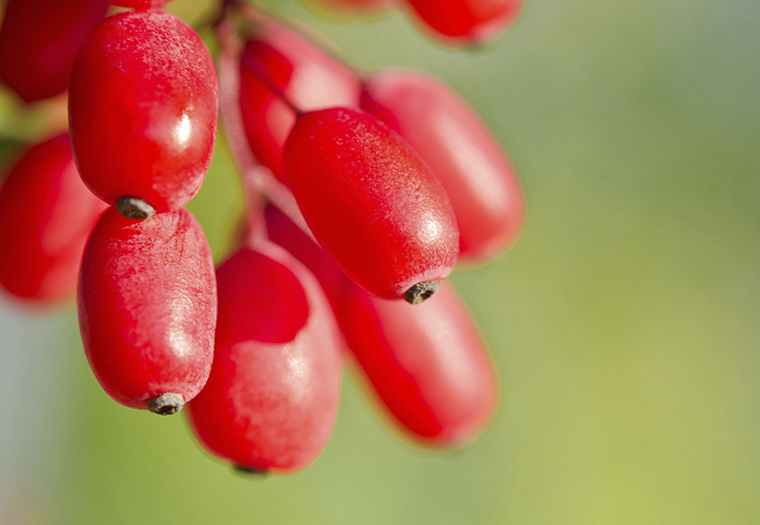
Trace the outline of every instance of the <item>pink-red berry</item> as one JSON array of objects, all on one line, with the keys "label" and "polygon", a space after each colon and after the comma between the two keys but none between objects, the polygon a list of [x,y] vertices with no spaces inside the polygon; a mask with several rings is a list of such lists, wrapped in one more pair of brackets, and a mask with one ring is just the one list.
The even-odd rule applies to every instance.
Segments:
[{"label": "pink-red berry", "polygon": [[148,408],[157,413],[174,413],[199,392],[207,380],[211,368],[217,307],[216,281],[210,251],[203,231],[193,216],[183,209],[138,221],[125,218],[112,207],[100,219],[87,244],[81,266],[78,295],[79,322],[84,348],[92,369],[101,386],[117,402],[132,408]]}]

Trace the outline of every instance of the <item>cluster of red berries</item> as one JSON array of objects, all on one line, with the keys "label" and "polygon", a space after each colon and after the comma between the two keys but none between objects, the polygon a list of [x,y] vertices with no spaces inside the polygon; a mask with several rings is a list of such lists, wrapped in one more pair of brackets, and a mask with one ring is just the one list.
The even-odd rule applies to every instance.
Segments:
[{"label": "cluster of red berries", "polygon": [[[57,303],[77,292],[80,327],[86,355],[102,388],[120,404],[171,415],[186,405],[191,428],[205,448],[245,470],[290,473],[308,465],[325,446],[335,420],[339,399],[342,348],[349,349],[368,385],[402,428],[424,445],[442,448],[458,447],[480,433],[493,416],[499,398],[496,375],[485,344],[461,299],[444,281],[458,260],[478,264],[492,260],[515,240],[522,227],[524,204],[520,182],[501,146],[466,102],[440,81],[415,71],[383,70],[361,75],[284,23],[271,18],[253,4],[226,0],[214,25],[220,41],[219,75],[201,38],[181,20],[157,7],[162,0],[108,0],[112,4],[133,8],[105,19],[107,5],[100,0],[9,0],[0,36],[0,78],[27,102],[69,91],[69,132],[30,148],[0,187],[0,282],[9,293],[39,303]],[[215,270],[202,227],[184,207],[200,189],[212,156],[220,109],[246,194],[248,213],[233,255]],[[446,35],[454,35],[450,22],[457,20],[457,35],[476,41],[513,16],[516,3],[475,0],[408,1],[423,19]]]}]

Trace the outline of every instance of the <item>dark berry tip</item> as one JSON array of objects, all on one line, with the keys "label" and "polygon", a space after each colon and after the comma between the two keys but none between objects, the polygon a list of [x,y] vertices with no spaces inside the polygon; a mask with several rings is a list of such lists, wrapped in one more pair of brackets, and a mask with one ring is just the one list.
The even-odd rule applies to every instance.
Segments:
[{"label": "dark berry tip", "polygon": [[184,405],[184,401],[182,395],[177,393],[167,393],[150,400],[146,403],[148,409],[153,413],[160,415],[173,415],[180,411]]},{"label": "dark berry tip", "polygon": [[424,281],[413,286],[405,293],[404,298],[409,304],[420,304],[432,296],[438,289],[441,284],[437,281]]},{"label": "dark berry tip", "polygon": [[117,202],[115,207],[120,214],[126,218],[138,220],[143,220],[148,218],[155,214],[155,209],[149,204],[141,199],[133,197],[122,197]]},{"label": "dark berry tip", "polygon": [[268,471],[260,469],[254,467],[250,467],[237,464],[232,465],[233,470],[239,474],[254,478],[263,479],[268,476]]}]

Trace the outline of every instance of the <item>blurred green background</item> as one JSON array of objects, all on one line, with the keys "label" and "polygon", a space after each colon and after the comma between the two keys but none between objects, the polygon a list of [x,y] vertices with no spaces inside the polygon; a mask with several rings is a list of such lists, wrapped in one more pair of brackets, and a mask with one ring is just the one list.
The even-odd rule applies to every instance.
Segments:
[{"label": "blurred green background", "polygon": [[[528,228],[511,253],[487,267],[452,276],[480,323],[501,372],[503,401],[496,423],[468,448],[452,453],[428,453],[405,444],[368,409],[362,395],[347,376],[337,425],[327,449],[309,469],[294,476],[251,481],[208,457],[194,444],[181,417],[161,418],[117,406],[98,387],[82,353],[74,311],[41,315],[23,311],[4,298],[0,305],[0,524],[36,524],[471,524],[559,525],[590,524],[760,524],[760,92],[760,2],[752,0],[645,0],[637,3],[602,0],[529,0],[521,22],[498,41],[474,53],[450,52],[425,41],[401,14],[355,23],[323,18],[296,0],[269,0],[263,5],[321,29],[359,67],[402,65],[424,68],[445,79],[469,99],[506,145],[523,177],[529,203]],[[235,176],[224,145],[219,144],[206,184],[190,207],[206,228],[216,257],[222,255],[240,204]],[[6,152],[15,141],[33,138],[51,124],[46,111],[18,107],[11,95],[0,95],[0,131]],[[201,20],[210,2],[178,0],[167,7],[192,22]]]}]

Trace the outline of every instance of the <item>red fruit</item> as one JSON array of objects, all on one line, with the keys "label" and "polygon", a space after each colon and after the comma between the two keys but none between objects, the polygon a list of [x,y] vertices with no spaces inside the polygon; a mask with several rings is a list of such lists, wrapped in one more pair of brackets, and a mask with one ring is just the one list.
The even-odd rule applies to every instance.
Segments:
[{"label": "red fruit", "polygon": [[132,408],[148,408],[157,413],[174,413],[201,390],[210,373],[217,308],[217,297],[213,263],[206,239],[200,226],[191,214],[184,209],[139,221],[123,218],[113,207],[103,215],[92,234],[85,250],[79,280],[78,303],[80,328],[85,351],[93,371],[104,390],[117,402]]},{"label": "red fruit", "polygon": [[289,473],[302,469],[315,459],[327,442],[337,413],[340,385],[340,368],[337,327],[317,283],[305,268],[278,247],[265,243],[254,250],[243,248],[218,268],[217,275],[219,286],[219,315],[213,368],[207,386],[188,406],[189,422],[199,441],[213,453],[246,470]]},{"label": "red fruit", "polygon": [[517,173],[502,147],[486,125],[465,100],[443,82],[421,72],[410,70],[383,70],[372,75],[365,83],[361,106],[400,133],[430,167],[448,195],[455,213],[460,233],[459,259],[472,263],[483,263],[495,257],[517,239],[523,227],[525,208],[524,196]]},{"label": "red fruit", "polygon": [[462,45],[478,44],[491,39],[498,35],[509,23],[515,19],[522,9],[523,0],[406,0],[421,22],[432,30],[433,34],[447,43]]},{"label": "red fruit", "polygon": [[427,446],[449,448],[461,446],[483,431],[493,418],[498,401],[497,379],[486,345],[468,311],[454,291],[446,282],[437,293],[422,305],[413,306],[403,302],[387,301],[372,297],[355,287],[344,296],[343,307],[335,311],[347,342],[369,383],[387,410],[410,435]]},{"label": "red fruit", "polygon": [[69,78],[76,53],[88,34],[105,17],[108,6],[99,0],[8,0],[0,34],[0,77],[5,84],[27,102],[48,98],[64,92],[69,87]]},{"label": "red fruit", "polygon": [[338,106],[358,106],[361,88],[358,78],[345,66],[284,25],[269,21],[260,24],[258,33],[248,41],[241,55],[240,72],[240,99],[241,115],[249,144],[255,157],[282,181],[282,150],[289,133],[297,119],[293,111],[271,88],[273,84],[284,97],[301,110],[309,111]]},{"label": "red fruit", "polygon": [[103,1],[113,5],[132,8],[139,9],[147,9],[153,7],[162,5],[167,3],[171,0],[103,0]]},{"label": "red fruit", "polygon": [[386,409],[407,433],[427,446],[448,448],[463,445],[482,431],[492,419],[498,400],[498,390],[495,370],[486,345],[474,321],[453,288],[444,283],[439,292],[422,305],[412,306],[402,302],[373,298],[348,281],[325,253],[278,210],[270,206],[266,210],[267,227],[271,239],[284,247],[308,267],[319,280],[332,306],[347,343],[361,368],[361,373]]},{"label": "red fruit", "polygon": [[[304,217],[316,238],[349,277],[370,293],[390,299],[405,297],[414,300],[410,295],[447,276],[455,264],[459,241],[456,223],[449,201],[438,182],[425,164],[401,137],[373,116],[360,110],[336,108],[300,115],[282,152],[284,172]],[[430,295],[425,290],[422,299]]]},{"label": "red fruit", "polygon": [[0,188],[0,254],[0,283],[11,294],[38,304],[54,303],[73,298],[76,291],[81,258],[88,236],[106,206],[84,186],[74,164],[67,133],[32,147],[12,170]]},{"label": "red fruit", "polygon": [[97,196],[113,206],[122,196],[141,199],[160,212],[175,210],[187,203],[200,188],[211,159],[217,125],[218,101],[218,85],[211,56],[198,35],[183,21],[163,11],[153,9],[125,13],[108,18],[91,33],[78,53],[73,67],[69,100],[70,131],[75,158],[83,180]]}]

